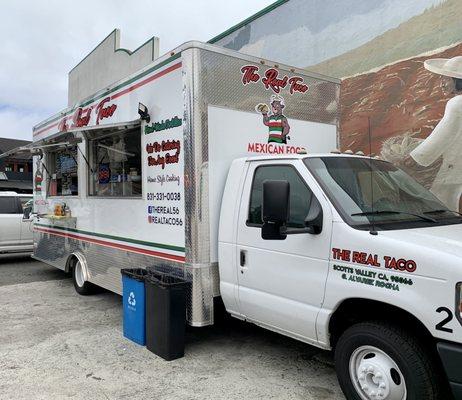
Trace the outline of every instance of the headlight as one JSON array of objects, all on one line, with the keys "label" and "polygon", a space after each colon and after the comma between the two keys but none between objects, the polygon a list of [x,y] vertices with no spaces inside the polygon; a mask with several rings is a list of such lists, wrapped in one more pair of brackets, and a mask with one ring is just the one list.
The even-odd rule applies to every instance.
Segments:
[{"label": "headlight", "polygon": [[459,282],[456,286],[456,308],[455,313],[458,320],[462,325],[462,282]]}]

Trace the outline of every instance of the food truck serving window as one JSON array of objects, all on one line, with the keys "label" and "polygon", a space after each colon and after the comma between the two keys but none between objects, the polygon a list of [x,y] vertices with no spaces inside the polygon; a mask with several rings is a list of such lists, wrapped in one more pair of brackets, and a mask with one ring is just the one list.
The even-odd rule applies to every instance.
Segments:
[{"label": "food truck serving window", "polygon": [[50,177],[48,191],[48,196],[71,196],[78,195],[77,150],[77,146],[69,146],[71,147],[61,148],[47,152],[48,164],[50,173]]},{"label": "food truck serving window", "polygon": [[141,130],[138,128],[134,129],[108,133],[110,134],[93,134],[93,137],[89,138],[89,153],[90,171],[89,194],[92,196],[109,197],[139,197],[142,195],[141,178]]}]

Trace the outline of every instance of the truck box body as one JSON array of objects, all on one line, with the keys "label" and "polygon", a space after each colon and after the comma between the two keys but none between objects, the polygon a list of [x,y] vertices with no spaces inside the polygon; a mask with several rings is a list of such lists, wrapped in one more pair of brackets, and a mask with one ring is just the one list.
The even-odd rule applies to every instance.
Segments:
[{"label": "truck box body", "polygon": [[[87,281],[121,294],[121,268],[154,266],[185,277],[192,282],[188,305],[188,322],[196,327],[213,323],[213,297],[219,295],[218,258],[218,231],[221,202],[228,169],[234,159],[247,155],[268,154],[288,155],[304,149],[310,152],[328,152],[337,147],[337,135],[339,84],[337,80],[295,69],[205,44],[190,42],[160,58],[151,65],[36,126],[34,130],[34,146],[44,154],[34,157],[34,183],[35,209],[41,216],[34,226],[34,257],[65,270],[69,269],[72,255],[80,257]],[[139,102],[147,107],[151,121],[140,120],[138,113]]]}]

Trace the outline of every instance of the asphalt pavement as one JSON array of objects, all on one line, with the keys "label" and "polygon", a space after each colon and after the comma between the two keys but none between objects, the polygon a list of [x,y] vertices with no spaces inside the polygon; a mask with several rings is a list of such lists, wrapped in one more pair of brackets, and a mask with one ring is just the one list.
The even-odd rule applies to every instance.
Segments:
[{"label": "asphalt pavement", "polygon": [[9,285],[30,283],[35,282],[63,279],[63,272],[56,268],[32,259],[29,254],[14,255],[0,254],[0,287]]},{"label": "asphalt pavement", "polygon": [[105,291],[94,296],[79,296],[74,290],[71,279],[61,271],[25,256],[0,256],[0,399],[134,399],[276,399],[331,400],[344,399],[337,383],[331,355],[318,349],[237,320],[232,320],[221,326],[187,329],[185,358],[167,362],[124,338],[121,331],[122,317],[121,297]]}]

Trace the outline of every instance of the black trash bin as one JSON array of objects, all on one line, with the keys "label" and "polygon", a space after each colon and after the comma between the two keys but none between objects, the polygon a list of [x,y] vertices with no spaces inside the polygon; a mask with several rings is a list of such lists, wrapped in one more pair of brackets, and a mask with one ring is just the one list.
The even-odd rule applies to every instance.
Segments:
[{"label": "black trash bin", "polygon": [[190,283],[178,277],[150,270],[145,279],[146,295],[146,346],[148,350],[168,361],[183,357],[185,344],[186,304],[186,294]]}]

